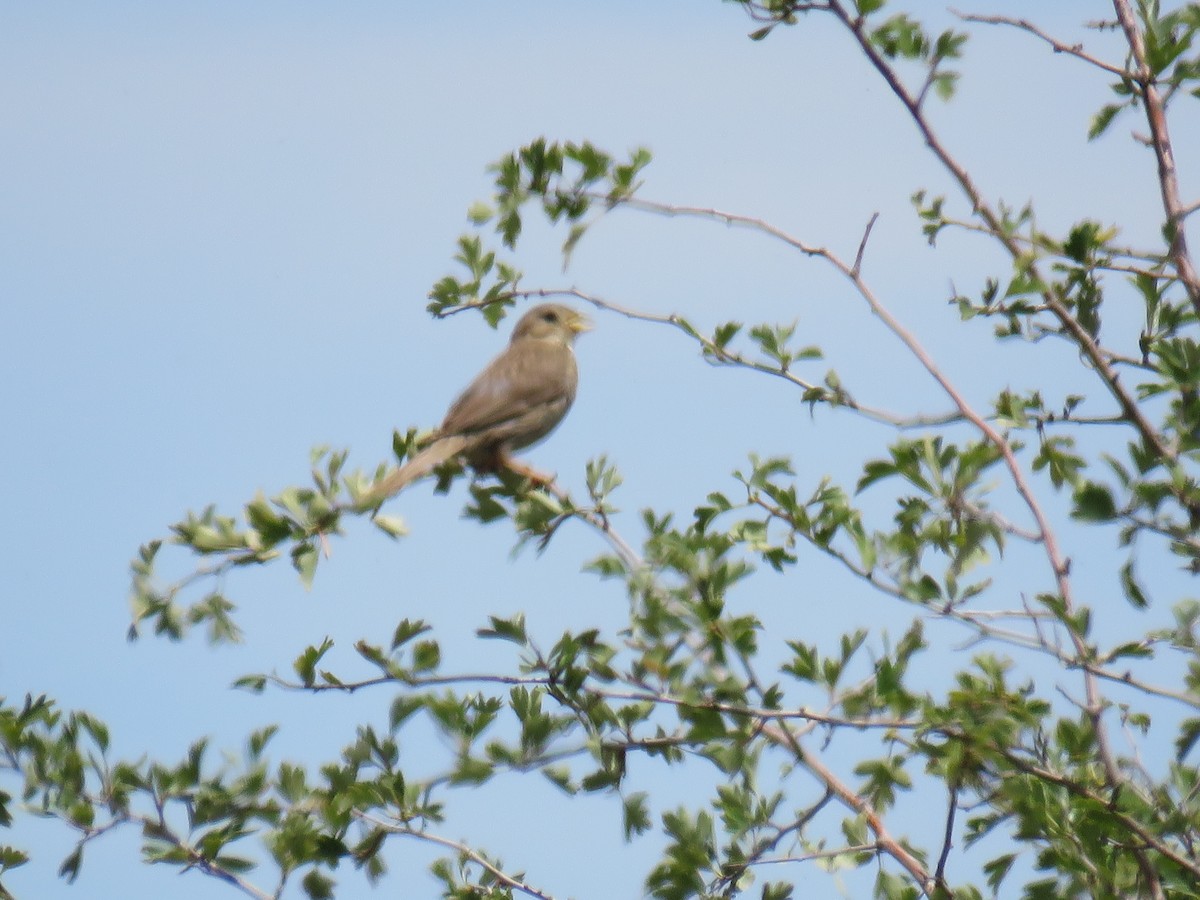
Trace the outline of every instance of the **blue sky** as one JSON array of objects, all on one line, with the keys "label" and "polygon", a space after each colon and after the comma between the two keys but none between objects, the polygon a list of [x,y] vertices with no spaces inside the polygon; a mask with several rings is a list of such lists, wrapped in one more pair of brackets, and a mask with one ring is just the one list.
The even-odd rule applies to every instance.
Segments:
[{"label": "blue sky", "polygon": [[[582,529],[567,530],[545,555],[510,558],[511,533],[461,521],[462,489],[447,499],[420,485],[394,504],[413,534],[396,544],[363,527],[338,543],[307,594],[289,569],[237,574],[226,587],[243,608],[244,646],[126,642],[128,559],[186,511],[214,503],[225,509],[305,479],[310,446],[351,447],[353,464],[371,468],[389,453],[392,428],[435,426],[451,398],[507,339],[471,315],[435,323],[424,311],[428,288],[448,271],[469,203],[488,194],[487,164],[530,138],[588,139],[617,153],[642,144],[654,151],[645,196],[759,215],[810,241],[852,254],[867,218],[880,211],[865,272],[974,399],[1061,376],[1022,347],[993,352],[985,326],[965,334],[946,296],[978,284],[998,258],[981,243],[949,236],[938,253],[925,246],[907,200],[915,189],[950,190],[910,126],[846,41],[817,19],[753,44],[748,20],[733,6],[714,2],[473,3],[44,3],[0,5],[0,407],[7,510],[2,518],[0,694],[45,693],[110,722],[117,754],[178,756],[199,735],[235,752],[251,727],[281,722],[274,755],[313,763],[333,756],[362,721],[385,722],[389,697],[247,696],[227,688],[243,672],[288,669],[296,652],[328,635],[338,643],[327,662],[353,673],[355,639],[385,639],[402,616],[430,619],[457,669],[512,665],[506,650],[472,640],[488,614],[523,612],[547,643],[566,628],[620,628],[626,603],[620,588],[577,573],[602,547]],[[581,493],[585,460],[606,453],[624,472],[622,528],[636,541],[640,507],[688,511],[753,452],[792,454],[814,483],[827,472],[847,481],[888,436],[875,425],[807,410],[784,384],[706,366],[680,335],[596,313],[596,330],[580,341],[581,389],[568,422],[530,458]],[[555,234],[533,225],[516,261],[530,286],[577,286],[641,311],[685,313],[699,323],[792,320],[829,354],[810,374],[835,366],[862,400],[910,412],[946,409],[931,384],[848,290],[818,264],[743,231],[619,212],[597,226],[563,274]],[[948,141],[990,195],[1018,204],[1037,197],[1042,222],[1055,228],[1084,215],[1130,223],[1129,240],[1149,239],[1157,227],[1152,161],[1120,125],[1094,145],[1082,141],[1090,114],[1108,99],[1103,78],[1013,32],[989,30],[972,38],[959,99],[934,114]],[[618,804],[588,797],[586,818],[547,789],[524,807],[516,782],[466,804],[446,832],[479,840],[558,896],[636,896],[654,847],[621,843]],[[112,835],[94,847],[73,890],[53,875],[71,842],[61,827],[22,817],[10,839],[37,855],[10,883],[18,897],[221,897],[233,892],[195,874],[181,876],[137,864],[136,835]],[[856,623],[888,621],[879,601],[814,562],[805,583],[767,576],[746,600],[784,638],[831,639]],[[1002,3],[1069,38],[1105,4]],[[580,886],[572,877],[591,859],[608,859],[609,884]],[[674,773],[652,772],[668,798],[686,799],[691,785]],[[1200,145],[1192,122],[1176,139],[1184,173]],[[414,896],[422,896],[419,848],[406,848],[393,867],[415,866]],[[540,844],[566,824],[571,837],[551,854]],[[1064,350],[1061,383],[1080,375]]]}]

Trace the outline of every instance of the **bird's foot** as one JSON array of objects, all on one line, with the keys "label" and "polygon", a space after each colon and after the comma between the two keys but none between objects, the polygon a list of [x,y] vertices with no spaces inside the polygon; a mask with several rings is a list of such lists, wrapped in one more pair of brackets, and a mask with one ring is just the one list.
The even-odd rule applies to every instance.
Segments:
[{"label": "bird's foot", "polygon": [[545,473],[527,464],[511,458],[504,458],[498,461],[502,468],[518,476],[526,479],[536,486],[541,487],[548,487],[555,482],[557,476],[553,473]]}]

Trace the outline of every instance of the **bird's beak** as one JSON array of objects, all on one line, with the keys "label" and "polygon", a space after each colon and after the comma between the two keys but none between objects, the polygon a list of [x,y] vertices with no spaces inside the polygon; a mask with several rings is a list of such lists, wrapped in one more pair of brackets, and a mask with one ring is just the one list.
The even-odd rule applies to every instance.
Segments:
[{"label": "bird's beak", "polygon": [[579,334],[593,329],[593,325],[590,319],[585,315],[576,311],[572,319],[568,324],[568,328],[575,334]]}]

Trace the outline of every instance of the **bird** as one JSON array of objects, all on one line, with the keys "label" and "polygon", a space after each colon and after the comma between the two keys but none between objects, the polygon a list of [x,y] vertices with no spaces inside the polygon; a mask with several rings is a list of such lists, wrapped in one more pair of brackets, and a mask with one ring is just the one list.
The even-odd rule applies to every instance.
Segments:
[{"label": "bird", "polygon": [[506,349],[489,364],[452,403],[442,423],[413,457],[383,478],[370,491],[362,506],[377,505],[453,458],[460,458],[478,472],[491,473],[506,469],[543,485],[554,480],[517,460],[511,455],[543,440],[562,421],[575,400],[578,372],[573,346],[578,334],[592,329],[588,317],[566,305],[550,303],[533,306],[518,320]]}]

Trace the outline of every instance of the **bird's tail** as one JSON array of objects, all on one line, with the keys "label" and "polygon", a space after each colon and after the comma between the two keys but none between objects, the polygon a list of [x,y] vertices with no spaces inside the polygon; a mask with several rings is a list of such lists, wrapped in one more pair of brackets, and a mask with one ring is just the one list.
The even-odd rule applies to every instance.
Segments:
[{"label": "bird's tail", "polygon": [[380,504],[393,496],[409,484],[429,474],[440,465],[463,451],[468,442],[465,437],[458,435],[451,435],[434,440],[429,446],[421,450],[400,467],[393,470],[368,491],[359,501],[357,505],[361,508],[369,508]]}]

